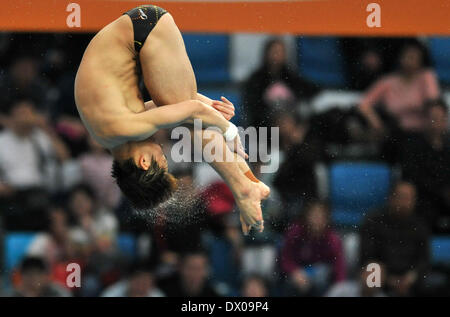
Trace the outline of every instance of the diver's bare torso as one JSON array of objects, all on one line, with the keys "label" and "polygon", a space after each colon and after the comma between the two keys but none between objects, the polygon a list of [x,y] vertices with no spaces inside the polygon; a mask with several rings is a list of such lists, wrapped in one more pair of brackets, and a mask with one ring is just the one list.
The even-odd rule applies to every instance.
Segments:
[{"label": "diver's bare torso", "polygon": [[126,16],[122,16],[99,31],[87,47],[77,73],[75,84],[75,99],[78,110],[84,123],[93,137],[102,145],[108,148],[112,148],[124,142],[114,131],[113,123],[117,117],[131,111],[137,113],[145,110],[144,104],[138,88],[138,77],[136,71],[136,60],[133,44],[133,27],[130,19]]}]

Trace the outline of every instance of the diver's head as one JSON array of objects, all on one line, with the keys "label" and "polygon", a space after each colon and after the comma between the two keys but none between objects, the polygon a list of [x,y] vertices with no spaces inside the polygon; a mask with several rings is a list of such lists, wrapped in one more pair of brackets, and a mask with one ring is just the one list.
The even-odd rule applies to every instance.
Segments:
[{"label": "diver's head", "polygon": [[168,168],[167,161],[160,145],[149,140],[135,142],[129,142],[118,147],[112,151],[114,158],[112,169],[112,175],[122,192],[130,202],[134,208],[141,210],[149,209],[154,207],[166,200],[170,197],[177,187],[177,183],[175,177],[168,172]]}]

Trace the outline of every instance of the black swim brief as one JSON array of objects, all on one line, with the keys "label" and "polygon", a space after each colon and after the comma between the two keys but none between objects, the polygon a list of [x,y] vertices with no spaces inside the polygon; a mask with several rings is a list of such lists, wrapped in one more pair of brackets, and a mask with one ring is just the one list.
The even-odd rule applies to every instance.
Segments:
[{"label": "black swim brief", "polygon": [[147,37],[156,25],[158,21],[167,11],[157,6],[153,5],[143,5],[130,10],[124,14],[128,15],[131,19],[133,24],[134,36],[134,45],[136,53],[139,54],[141,48],[142,48]]}]

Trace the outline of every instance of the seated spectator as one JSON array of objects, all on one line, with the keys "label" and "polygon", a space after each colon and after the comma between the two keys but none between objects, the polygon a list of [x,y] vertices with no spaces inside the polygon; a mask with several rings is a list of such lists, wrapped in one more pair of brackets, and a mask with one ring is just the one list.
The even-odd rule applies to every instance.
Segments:
[{"label": "seated spectator", "polygon": [[284,231],[288,222],[289,224],[293,218],[306,200],[317,198],[317,185],[315,171],[315,165],[325,157],[322,142],[311,128],[310,124],[306,122],[289,112],[287,112],[279,116],[277,124],[280,128],[280,135],[281,147],[283,154],[281,164],[273,180],[273,185],[280,195],[282,202],[282,212],[277,222]]},{"label": "seated spectator", "polygon": [[358,60],[355,64],[355,70],[354,74],[351,78],[353,88],[357,90],[364,90],[370,87],[382,74],[384,69],[383,60],[381,54],[376,49],[370,48],[363,51]]},{"label": "seated spectator", "polygon": [[215,297],[219,294],[211,287],[209,280],[209,260],[206,254],[202,251],[192,251],[183,255],[179,265],[179,272],[169,277],[162,280],[158,283],[165,294],[170,297]]},{"label": "seated spectator", "polygon": [[78,160],[80,165],[83,182],[88,185],[93,189],[98,200],[100,202],[106,207],[112,210],[117,207],[121,197],[119,188],[111,176],[112,156],[96,142],[93,138],[89,137],[89,152],[86,153],[80,156]]},{"label": "seated spectator", "polygon": [[327,297],[387,297],[383,290],[381,286],[385,284],[383,270],[381,267],[381,276],[380,287],[372,286],[374,287],[369,287],[367,280],[372,271],[366,271],[366,266],[363,266],[359,275],[354,280],[342,281],[335,284],[329,289],[325,295]]},{"label": "seated spectator", "polygon": [[114,215],[107,209],[100,207],[91,188],[86,185],[78,185],[70,193],[68,204],[71,215],[74,219],[75,225],[71,232],[72,243],[76,246],[78,254],[82,253],[81,260],[84,266],[84,278],[85,284],[80,290],[83,296],[97,296],[102,288],[117,280],[123,259],[117,247],[118,222]]},{"label": "seated spectator", "polygon": [[[56,120],[55,125],[55,129],[63,141],[69,146],[70,150],[71,157],[77,158],[80,155],[89,150],[89,146],[87,140],[89,135],[85,127],[80,119],[77,114],[76,116],[64,115],[59,116]],[[75,105],[72,107],[76,109]]]},{"label": "seated spectator", "polygon": [[50,274],[45,262],[41,258],[35,257],[25,257],[22,262],[19,269],[20,281],[10,296],[17,297],[68,297],[72,295],[69,292],[61,286],[54,283],[50,280]]},{"label": "seated spectator", "polygon": [[74,97],[74,88],[75,73],[72,69],[72,64],[68,56],[68,52],[59,47],[47,47],[45,54],[42,59],[41,74],[46,79],[48,88],[47,89],[47,106],[53,119],[58,122],[60,118],[67,115],[73,117],[79,118],[78,113],[76,109]]},{"label": "seated spectator", "polygon": [[0,84],[0,100],[3,105],[11,102],[18,96],[28,96],[36,102],[36,107],[42,111],[46,112],[47,101],[47,97],[46,95],[48,86],[39,73],[39,61],[31,56],[24,55],[17,58],[12,62],[9,70],[3,78]]},{"label": "seated spectator", "polygon": [[56,47],[47,47],[45,53],[42,59],[42,77],[46,79],[47,83],[47,92],[46,109],[48,109],[56,131],[61,138],[69,147],[71,156],[75,158],[86,151],[88,147],[87,141],[88,133],[83,124],[80,118],[75,104],[74,95],[74,85],[76,73],[70,60],[70,55],[76,54],[73,50],[69,51]]},{"label": "seated spectator", "polygon": [[286,107],[291,108],[299,101],[303,99],[309,98],[317,92],[318,88],[314,85],[303,79],[287,64],[286,55],[286,49],[284,43],[281,39],[276,38],[267,42],[264,51],[262,64],[260,68],[253,73],[244,85],[243,92],[243,104],[249,117],[248,125],[257,127],[264,126],[272,126],[272,122],[273,114]]},{"label": "seated spectator", "polygon": [[399,67],[398,71],[378,80],[367,92],[360,104],[360,110],[367,120],[370,126],[379,135],[384,135],[387,133],[386,128],[389,128],[386,123],[381,119],[380,114],[375,111],[374,107],[382,105],[383,111],[390,120],[395,122],[387,124],[397,126],[402,130],[409,133],[423,131],[425,124],[423,113],[424,107],[424,103],[429,100],[439,97],[440,91],[438,81],[434,72],[424,67],[424,53],[422,47],[417,43],[413,42],[405,45],[401,51],[399,59]]},{"label": "seated spectator", "polygon": [[267,281],[262,277],[258,275],[250,275],[243,279],[244,280],[242,284],[241,291],[241,297],[267,297],[271,294],[269,294],[269,289]]},{"label": "seated spectator", "polygon": [[164,293],[156,287],[153,272],[147,263],[135,263],[130,269],[127,278],[122,280],[108,287],[101,295],[103,297],[165,297]]},{"label": "seated spectator", "polygon": [[54,206],[49,208],[48,214],[48,227],[46,231],[38,233],[27,250],[27,255],[37,257],[44,259],[50,268],[62,261],[68,260],[74,256],[73,252],[73,248],[70,236],[70,227],[68,221],[68,216],[65,210],[59,206]]},{"label": "seated spectator", "polygon": [[344,259],[342,243],[336,232],[331,227],[329,209],[326,203],[318,201],[313,201],[306,205],[302,219],[290,227],[285,235],[284,244],[281,253],[281,269],[287,274],[288,280],[288,285],[287,289],[288,295],[321,295],[331,283],[340,282],[346,278],[345,259]]},{"label": "seated spectator", "polygon": [[230,190],[226,184],[221,182],[210,184],[202,193],[204,197],[209,223],[208,230],[203,236],[203,244],[209,255],[212,274],[211,278],[216,285],[220,285],[224,293],[229,293],[232,289],[236,290],[239,286],[239,277],[241,257],[243,246],[243,241],[241,227],[238,219],[232,212],[235,205],[233,196]]},{"label": "seated spectator", "polygon": [[426,113],[427,125],[424,134],[411,138],[410,141],[398,146],[398,158],[403,174],[403,178],[411,181],[416,186],[418,193],[418,211],[421,212],[420,216],[427,220],[434,232],[441,233],[450,233],[450,140],[448,132],[448,110],[443,100],[429,102],[426,108]]},{"label": "seated spectator", "polygon": [[397,296],[415,295],[420,291],[420,287],[423,286],[430,258],[429,251],[429,235],[423,222],[415,215],[416,199],[416,190],[413,184],[403,181],[399,181],[393,185],[387,206],[376,213],[367,217],[360,229],[361,242],[360,247],[360,263],[369,263],[374,262],[382,265],[385,269],[387,288],[390,294]]},{"label": "seated spectator", "polygon": [[[44,116],[37,112],[33,102],[28,99],[18,99],[12,103],[7,121],[6,128],[0,132],[0,157],[0,197],[3,204],[7,206],[5,214],[6,227],[10,230],[36,230],[43,229],[44,214],[48,201],[48,191],[58,185],[55,170],[55,161],[62,162],[69,157],[66,147],[54,132]],[[13,210],[13,213],[8,213],[8,210]]]},{"label": "seated spectator", "polygon": [[118,231],[118,224],[116,219],[112,213],[107,209],[99,206],[94,193],[90,187],[82,184],[73,188],[70,194],[68,204],[70,213],[74,219],[77,230],[83,233],[88,244],[106,252],[115,247],[115,241]]},{"label": "seated spectator", "polygon": [[149,214],[144,213],[142,217],[137,218],[139,222],[144,222],[147,226],[145,232],[150,232],[152,242],[150,256],[152,261],[156,261],[158,264],[156,271],[159,277],[171,275],[176,269],[179,263],[179,255],[197,248],[201,245],[202,234],[206,225],[204,209],[200,203],[198,190],[193,184],[193,179],[190,170],[178,170],[174,174],[178,181],[178,188],[174,196],[176,203],[166,205]]}]

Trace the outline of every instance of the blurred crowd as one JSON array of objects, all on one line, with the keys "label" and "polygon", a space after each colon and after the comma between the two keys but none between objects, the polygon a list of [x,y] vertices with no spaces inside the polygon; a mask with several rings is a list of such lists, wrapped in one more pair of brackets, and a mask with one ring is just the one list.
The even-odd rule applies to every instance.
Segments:
[{"label": "blurred crowd", "polygon": [[[360,103],[345,109],[334,107],[322,113],[315,113],[308,108],[311,100],[325,88],[305,78],[288,61],[285,43],[276,37],[266,43],[261,64],[244,82],[238,84],[242,97],[242,121],[245,126],[278,126],[280,130],[280,167],[275,174],[259,174],[260,163],[251,164],[255,174],[272,188],[272,198],[263,204],[265,232],[242,236],[233,197],[227,186],[216,178],[199,185],[196,180],[201,168],[194,164],[170,166],[180,183],[184,195],[195,203],[181,203],[177,211],[190,216],[174,222],[174,210],[148,215],[135,213],[122,197],[110,174],[112,157],[89,137],[77,114],[73,98],[73,82],[77,66],[90,35],[73,35],[16,34],[1,36],[0,44],[0,236],[4,238],[14,232],[35,233],[32,241],[16,266],[6,271],[2,262],[0,294],[4,296],[286,296],[407,296],[449,293],[449,276],[433,270],[430,258],[430,240],[433,234],[450,234],[450,147],[448,133],[448,107],[442,97],[443,90],[427,58],[426,46],[414,39],[380,43],[378,39],[342,39],[340,45],[347,62],[348,89],[363,93]],[[327,195],[322,193],[316,171],[317,164],[328,165],[336,160],[361,160],[383,161],[395,171],[390,192],[383,207],[369,212],[359,227],[342,228],[333,224],[332,211]],[[68,263],[78,263],[82,269],[82,288],[69,288],[66,284]],[[368,263],[378,263],[382,270],[382,288],[369,288],[366,283]],[[356,234],[360,241],[351,262],[344,240],[350,234]],[[125,252],[119,241],[124,234],[134,238],[134,252]],[[170,150],[169,132],[160,131],[155,137]],[[359,147],[358,153],[331,150],[337,148]]]}]

